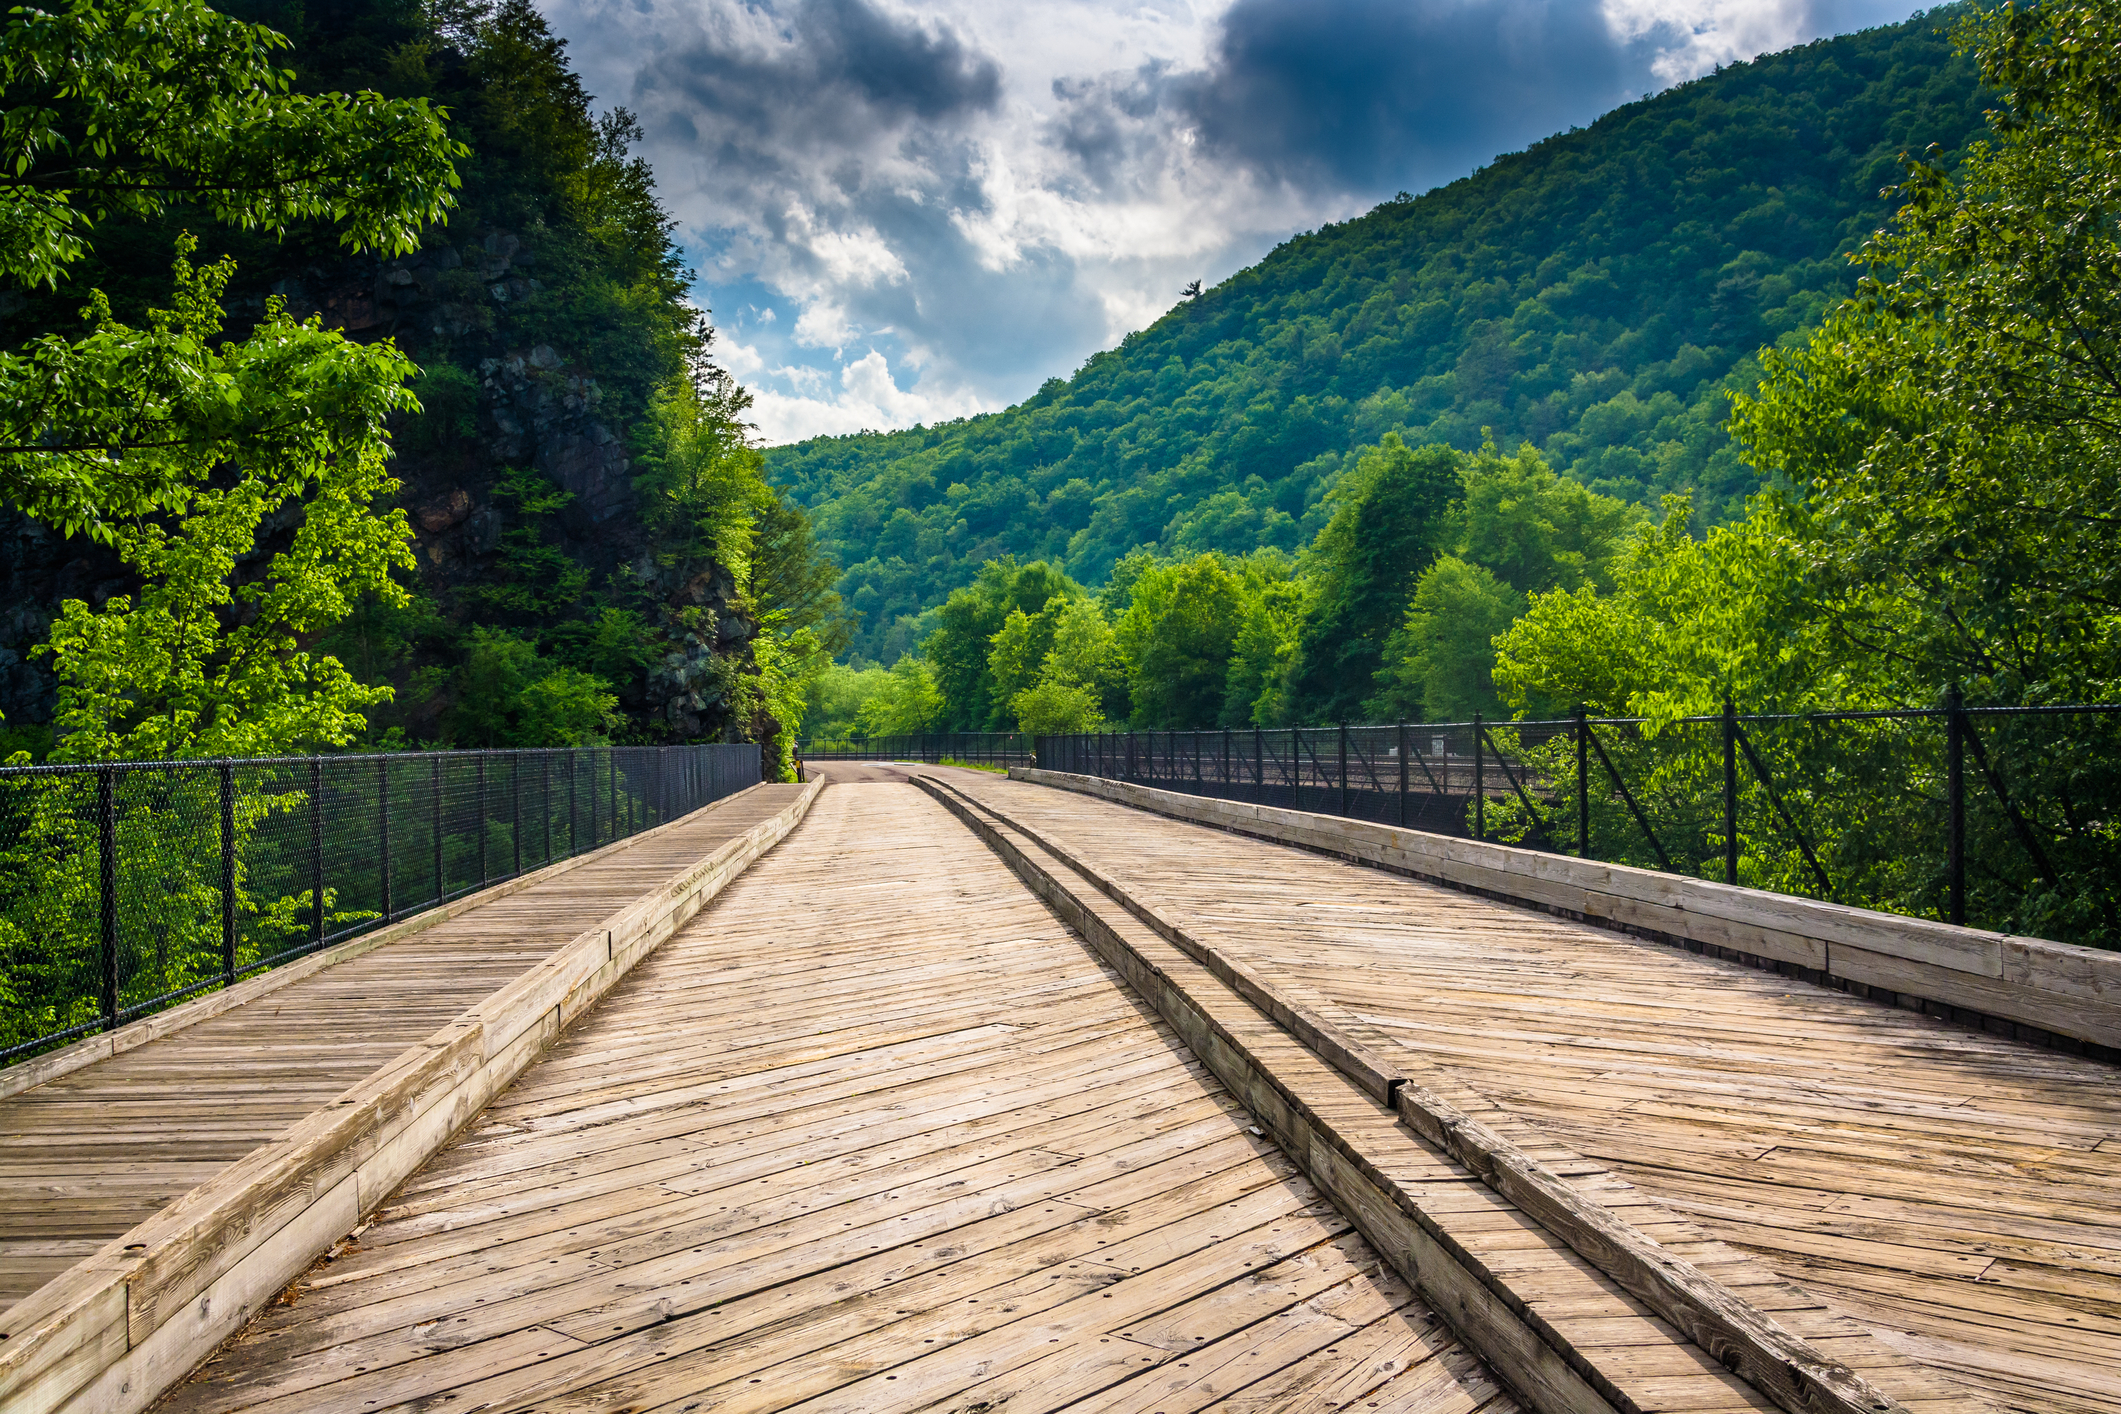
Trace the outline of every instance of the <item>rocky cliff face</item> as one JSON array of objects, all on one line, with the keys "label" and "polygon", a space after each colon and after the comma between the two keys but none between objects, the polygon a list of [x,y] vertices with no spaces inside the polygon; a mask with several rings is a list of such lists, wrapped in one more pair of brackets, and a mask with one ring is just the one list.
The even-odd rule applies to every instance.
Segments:
[{"label": "rocky cliff face", "polygon": [[[459,592],[492,574],[510,513],[492,494],[496,480],[507,467],[530,467],[573,496],[552,527],[562,551],[587,571],[589,584],[627,586],[661,636],[662,655],[641,680],[618,686],[633,736],[658,740],[721,739],[732,731],[731,689],[749,666],[749,642],[756,633],[726,569],[708,562],[664,565],[637,509],[624,428],[607,415],[597,376],[550,342],[521,343],[504,332],[529,322],[507,316],[542,289],[532,253],[516,233],[493,229],[466,247],[440,243],[401,259],[356,258],[280,273],[271,285],[229,298],[232,332],[263,314],[268,295],[279,297],[296,317],[315,315],[359,340],[391,337],[417,362],[447,354],[456,366],[475,371],[476,389],[453,390],[467,405],[449,406],[450,388],[428,399],[430,415],[414,435],[401,436],[395,469],[412,526],[422,588],[449,615]],[[101,547],[69,541],[0,504],[0,713],[12,729],[49,723],[55,699],[51,674],[29,651],[45,638],[59,602],[76,597],[97,604],[132,587],[123,567]],[[448,702],[408,705],[405,726],[416,739],[437,736]]]}]

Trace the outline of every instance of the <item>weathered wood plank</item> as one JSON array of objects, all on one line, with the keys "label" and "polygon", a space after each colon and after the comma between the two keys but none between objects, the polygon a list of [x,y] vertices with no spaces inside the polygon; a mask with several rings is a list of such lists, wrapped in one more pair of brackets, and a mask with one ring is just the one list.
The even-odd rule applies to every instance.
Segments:
[{"label": "weathered wood plank", "polygon": [[[636,892],[643,880],[668,879],[650,897],[562,949],[557,962],[533,969],[533,979],[481,1004],[391,1061],[331,1104],[164,1209],[98,1255],[6,1312],[7,1340],[0,1347],[0,1400],[10,1407],[55,1408],[76,1397],[114,1411],[144,1408],[329,1243],[457,1129],[551,1039],[568,1005],[582,1005],[621,976],[646,939],[667,933],[670,916],[698,909],[700,892],[711,890],[794,828],[817,793],[814,787],[789,791],[777,810],[714,850],[706,862],[656,870],[650,859],[656,847],[612,855]],[[124,1352],[97,1368],[53,1354],[91,1347],[109,1353],[90,1314],[104,1308],[111,1290],[119,1292],[125,1320]],[[687,849],[688,833],[680,821],[662,833],[661,848]],[[15,1097],[17,1105],[46,1097],[42,1090]],[[181,1044],[197,1027],[163,1044]]]}]

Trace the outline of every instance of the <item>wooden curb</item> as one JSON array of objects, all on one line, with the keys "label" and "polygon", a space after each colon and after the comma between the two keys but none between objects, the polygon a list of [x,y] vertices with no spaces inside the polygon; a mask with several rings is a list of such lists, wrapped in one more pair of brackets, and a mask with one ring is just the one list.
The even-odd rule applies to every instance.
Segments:
[{"label": "wooden curb", "polygon": [[1274,982],[1189,933],[1061,846],[995,806],[935,781],[1039,846],[1250,1002],[1342,1074],[1398,1113],[1403,1123],[1445,1152],[1692,1340],[1718,1362],[1792,1414],[1884,1414],[1904,1407],[1852,1370],[1781,1326],[1773,1318],[1568,1183],[1561,1175],[1406,1075],[1336,1025],[1285,995]]},{"label": "wooden curb", "polygon": [[[242,981],[120,1027],[0,1069],[0,1100],[177,1032],[251,1002],[290,983],[441,924],[470,911],[646,841],[684,822],[682,818],[554,863],[257,974]],[[755,784],[700,808],[721,808],[762,787]]]},{"label": "wooden curb", "polygon": [[590,930],[303,1120],[27,1297],[6,1314],[0,1338],[0,1406],[13,1414],[41,1414],[62,1409],[126,1414],[147,1408],[372,1210],[538,1056],[565,1027],[758,857],[797,828],[823,785],[809,785],[782,810]]},{"label": "wooden curb", "polygon": [[1322,853],[1614,929],[1693,947],[1909,1009],[1941,1015],[2027,1040],[2112,1059],[2121,1048],[2121,953],[1953,925],[1627,866],[1214,797],[1196,797],[1120,781],[1028,768],[1011,768],[1010,779],[1062,788],[1180,819]]},{"label": "wooden curb", "polygon": [[1465,1249],[1398,1184],[1283,1083],[1179,984],[1083,902],[1010,837],[1015,833],[929,778],[918,774],[912,779],[969,827],[1170,1024],[1189,1048],[1247,1108],[1286,1153],[1493,1372],[1540,1414],[1641,1414],[1571,1345],[1525,1305],[1504,1281]]}]

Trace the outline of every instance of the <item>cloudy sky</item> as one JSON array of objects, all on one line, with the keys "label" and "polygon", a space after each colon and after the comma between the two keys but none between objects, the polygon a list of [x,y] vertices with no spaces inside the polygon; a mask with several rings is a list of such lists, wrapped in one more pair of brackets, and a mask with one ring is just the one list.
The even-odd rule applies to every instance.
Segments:
[{"label": "cloudy sky", "polygon": [[721,360],[754,390],[764,440],[912,425],[1010,405],[1161,314],[1191,278],[1215,284],[1295,232],[1358,213],[1403,189],[1419,194],[1546,135],[1739,58],[1912,14],[1904,0],[844,0],[542,0],[599,102],[631,107],[720,333]]}]

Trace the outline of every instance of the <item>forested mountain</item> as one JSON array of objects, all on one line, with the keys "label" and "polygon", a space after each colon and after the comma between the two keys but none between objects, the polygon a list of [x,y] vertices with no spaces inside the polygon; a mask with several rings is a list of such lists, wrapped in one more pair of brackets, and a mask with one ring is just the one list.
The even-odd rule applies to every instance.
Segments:
[{"label": "forested mountain", "polygon": [[863,619],[855,650],[887,662],[920,640],[930,612],[992,557],[1045,558],[1094,585],[1134,546],[1236,552],[1307,545],[1333,514],[1326,497],[1352,451],[1397,430],[1409,444],[1534,444],[1557,471],[1606,495],[1653,505],[1664,492],[1692,490],[1696,517],[1711,524],[1734,517],[1759,480],[1727,443],[1727,392],[1758,381],[1757,350],[1814,323],[1854,286],[1847,256],[1887,214],[1879,189],[1897,179],[1901,154],[1958,150],[1982,125],[1977,73],[1943,36],[1956,10],[1763,57],[1624,108],[1419,198],[1402,196],[1356,219],[1293,238],[1265,258],[1005,412],[896,433],[823,438],[767,452],[770,475],[812,509],[823,545],[847,567],[839,588]]},{"label": "forested mountain", "polygon": [[[367,345],[389,338],[418,365],[419,415],[394,415],[396,503],[408,512],[417,571],[399,576],[412,597],[403,607],[370,597],[316,643],[367,682],[393,685],[397,700],[369,714],[369,739],[474,746],[775,736],[772,681],[760,681],[765,585],[794,586],[798,620],[831,608],[815,591],[807,526],[766,489],[740,425],[744,394],[702,360],[708,339],[647,166],[628,152],[636,131],[622,111],[598,118],[558,39],[528,0],[424,5],[412,0],[219,0],[221,12],[284,33],[296,91],[424,100],[445,112],[460,182],[453,209],[406,255],[348,254],[330,222],[299,223],[285,234],[243,231],[182,203],[154,219],[104,221],[90,257],[64,271],[56,286],[0,294],[0,340],[11,350],[40,335],[78,336],[90,291],[105,290],[117,318],[138,325],[170,301],[170,267],[180,232],[198,238],[197,264],[232,256],[237,266],[225,297],[230,336],[245,336],[274,302]],[[50,661],[31,656],[66,599],[98,608],[138,583],[108,546],[62,536],[0,502],[0,579],[9,603],[0,625],[0,709],[11,744],[42,751],[56,700]],[[253,566],[286,538],[284,517],[245,559]]]}]

